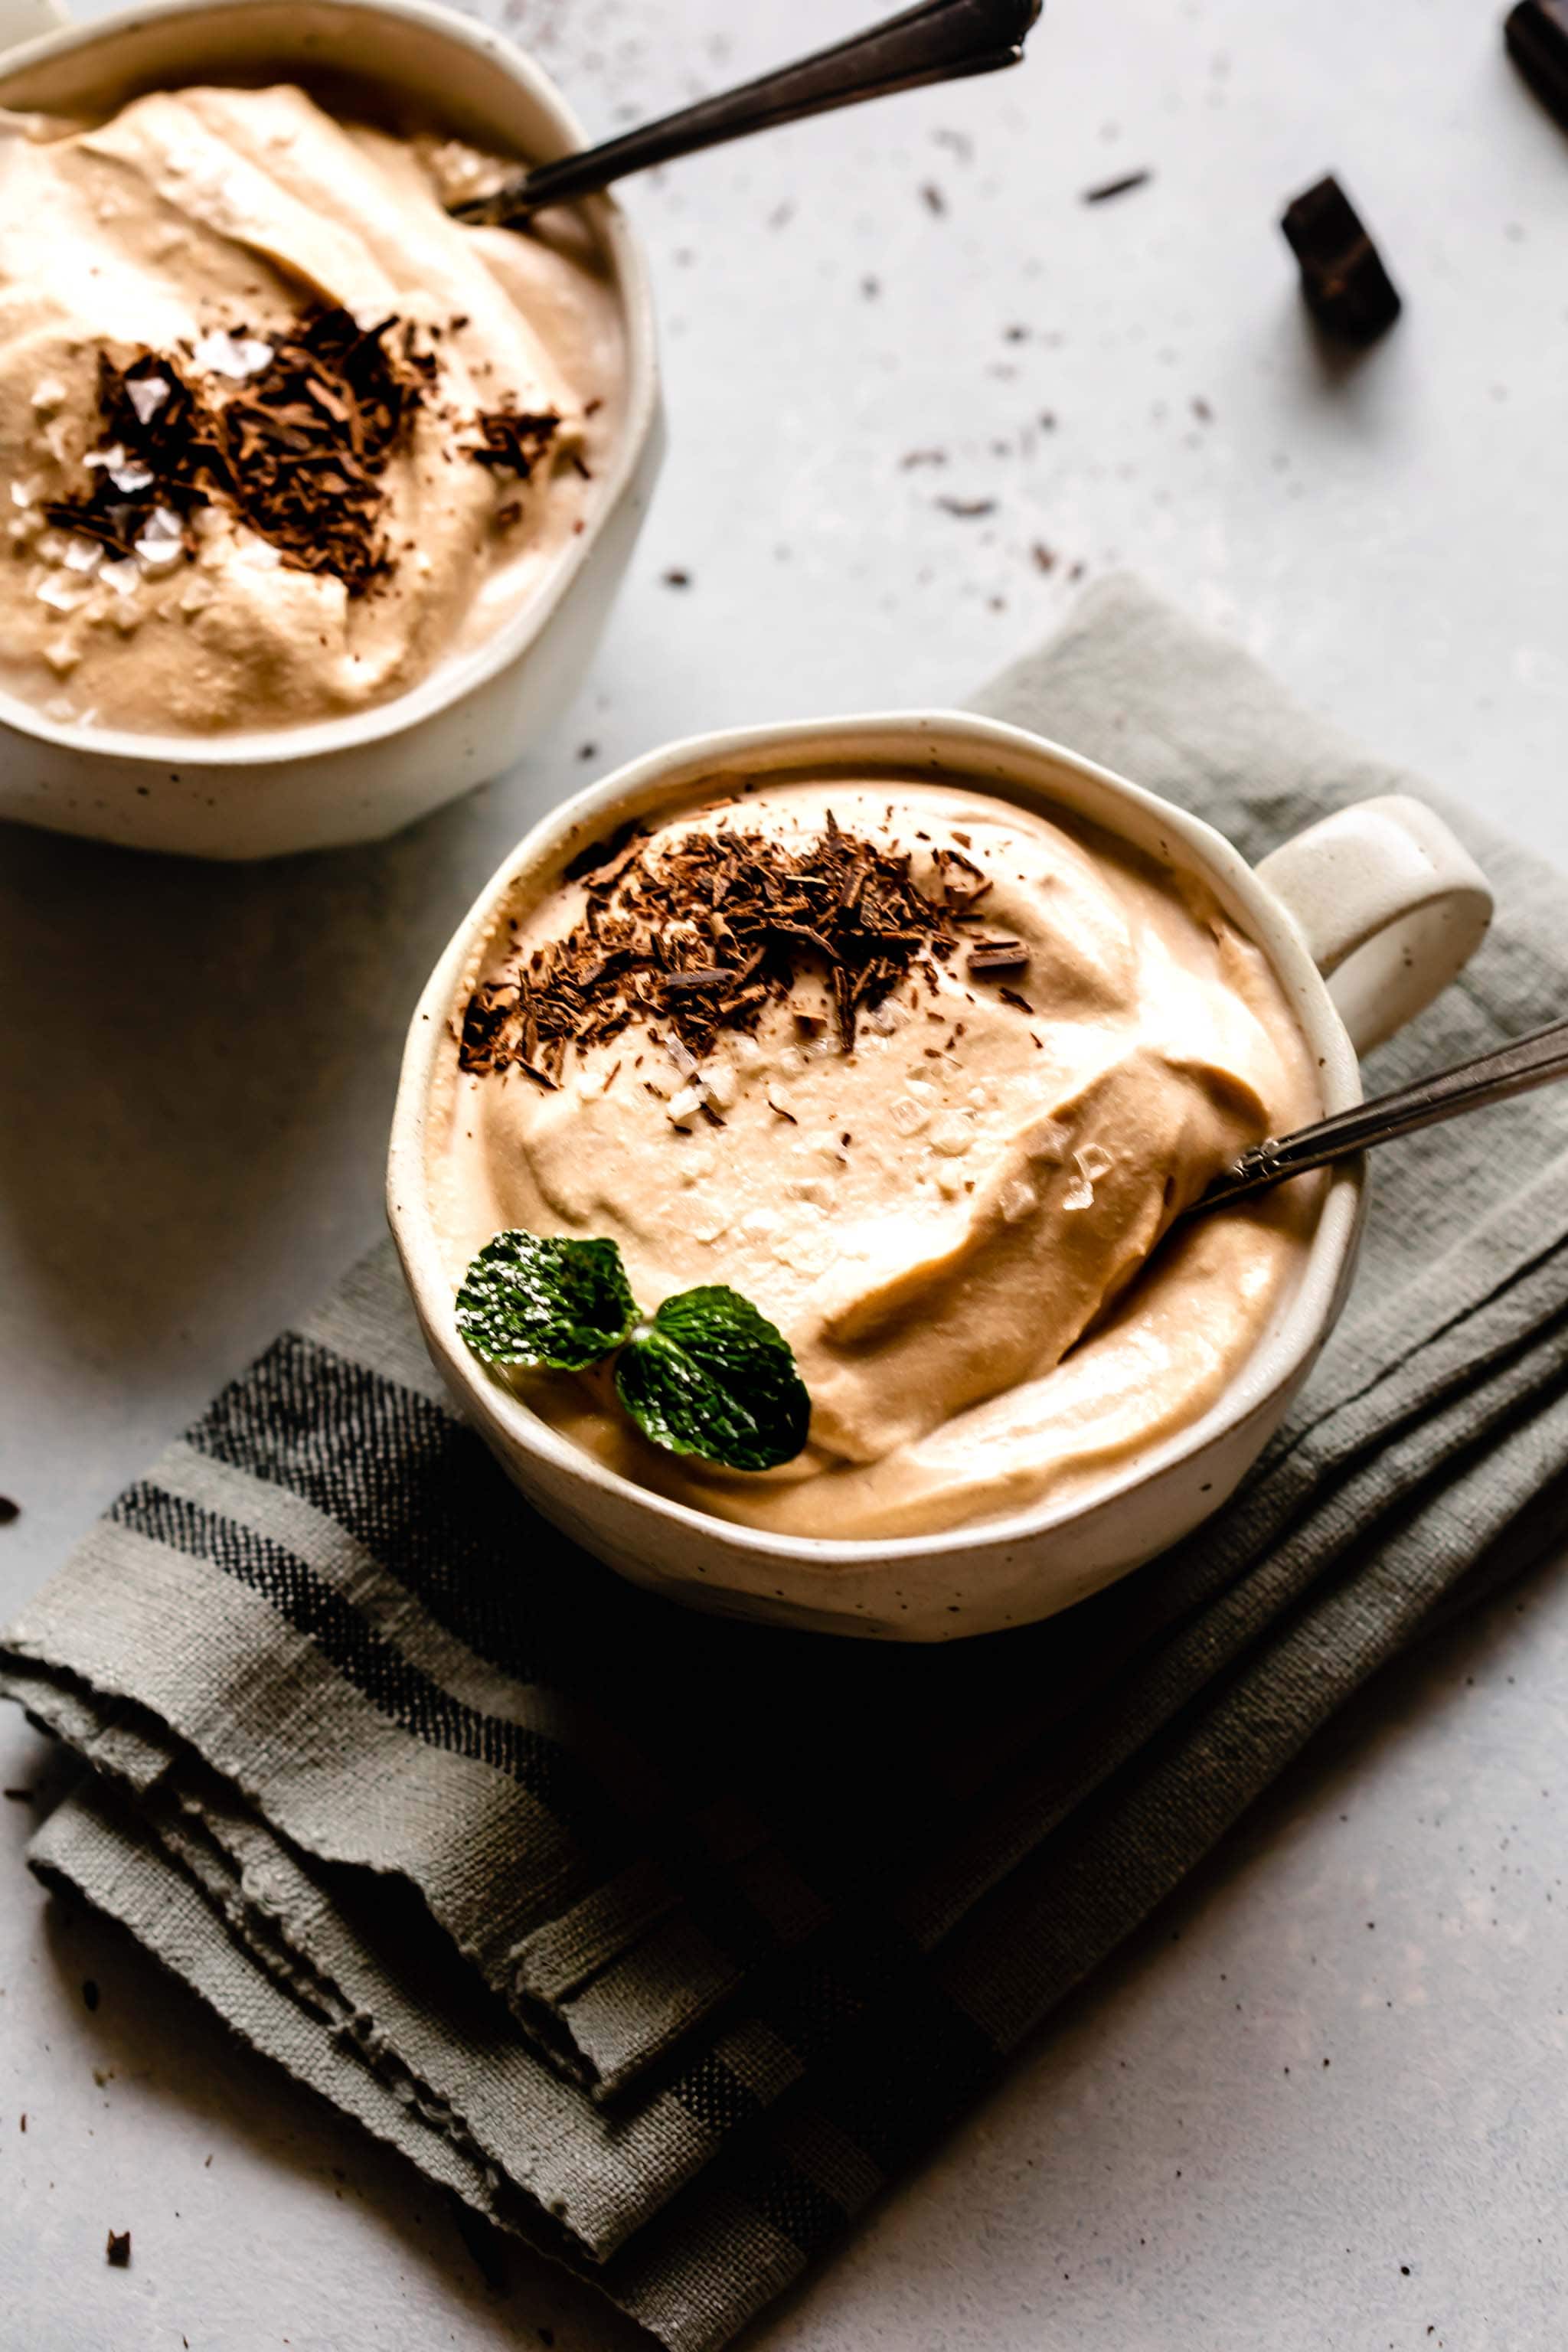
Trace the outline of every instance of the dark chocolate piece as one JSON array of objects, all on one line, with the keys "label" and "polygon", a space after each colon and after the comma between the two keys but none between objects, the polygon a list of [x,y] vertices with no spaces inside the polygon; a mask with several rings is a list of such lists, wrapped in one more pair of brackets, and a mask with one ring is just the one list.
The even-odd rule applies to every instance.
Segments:
[{"label": "dark chocolate piece", "polygon": [[1504,37],[1509,53],[1535,94],[1562,124],[1568,128],[1568,0],[1520,0],[1505,18]]},{"label": "dark chocolate piece", "polygon": [[1337,181],[1331,174],[1292,200],[1284,213],[1280,226],[1298,259],[1304,299],[1324,331],[1355,343],[1370,343],[1391,326],[1401,311],[1401,300],[1365,228]]}]

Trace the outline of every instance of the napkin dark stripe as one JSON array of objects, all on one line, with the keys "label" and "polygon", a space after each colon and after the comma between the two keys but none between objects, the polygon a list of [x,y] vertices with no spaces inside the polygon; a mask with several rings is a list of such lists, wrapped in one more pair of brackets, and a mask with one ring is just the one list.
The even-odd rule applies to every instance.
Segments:
[{"label": "napkin dark stripe", "polygon": [[[521,1681],[546,1684],[558,1677],[561,1663],[549,1639],[550,1619],[510,1606],[491,1570],[499,1538],[519,1541],[515,1513],[505,1513],[507,1488],[488,1463],[478,1465],[472,1436],[447,1410],[294,1332],[284,1332],[252,1370],[226,1388],[189,1433],[191,1444],[262,1480],[289,1487],[350,1530],[437,1618],[485,1658]],[[546,1578],[554,1567],[550,1553],[571,1548],[542,1524],[530,1530],[532,1558],[519,1560],[519,1576]]]},{"label": "napkin dark stripe", "polygon": [[301,1560],[253,1529],[199,1508],[150,1482],[140,1482],[118,1499],[110,1515],[116,1522],[220,1570],[263,1595],[295,1630],[308,1636],[351,1683],[400,1727],[430,1746],[487,1763],[542,1799],[558,1817],[569,1822],[603,1816],[603,1802],[564,1750],[510,1721],[483,1715],[455,1698],[415,1667]]}]

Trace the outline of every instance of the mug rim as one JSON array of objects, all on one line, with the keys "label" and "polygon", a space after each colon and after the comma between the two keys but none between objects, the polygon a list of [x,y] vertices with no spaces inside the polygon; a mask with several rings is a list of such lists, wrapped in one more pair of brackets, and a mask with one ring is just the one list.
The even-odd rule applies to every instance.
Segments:
[{"label": "mug rim", "polygon": [[[73,754],[199,773],[327,759],[405,734],[460,703],[522,658],[543,636],[635,482],[659,415],[660,371],[651,278],[640,238],[611,193],[579,199],[609,268],[626,339],[626,403],[621,429],[596,507],[534,595],[469,653],[381,704],[301,726],[248,730],[217,736],[151,732],[57,719],[0,687],[0,727]],[[315,7],[367,22],[384,16],[412,23],[485,58],[541,108],[560,135],[563,155],[587,143],[585,131],[563,93],[534,58],[503,33],[437,0],[312,0]],[[0,53],[0,99],[17,75],[166,18],[252,16],[267,0],[142,0],[86,23],[72,22]],[[287,69],[293,53],[279,48],[279,71]]]},{"label": "mug rim", "polygon": [[[828,1570],[1017,1547],[1069,1526],[1080,1529],[1232,1434],[1303,1375],[1332,1324],[1365,1216],[1365,1155],[1331,1166],[1300,1276],[1277,1327],[1265,1336],[1207,1412],[1129,1465],[1084,1502],[1043,1500],[1024,1509],[919,1535],[842,1538],[788,1534],[723,1517],[650,1489],[598,1462],[484,1371],[458,1336],[449,1284],[436,1244],[423,1150],[430,1090],[461,973],[483,929],[521,876],[534,866],[556,873],[572,851],[625,817],[650,810],[686,771],[760,758],[759,773],[788,768],[784,753],[847,745],[862,751],[868,767],[908,769],[925,761],[973,789],[996,793],[999,780],[978,772],[975,755],[985,748],[1064,771],[1112,800],[1131,803],[1176,835],[1223,898],[1246,908],[1246,928],[1283,987],[1318,1064],[1325,1114],[1362,1100],[1359,1062],[1329,992],[1287,908],[1215,826],[1049,738],[973,712],[932,709],[764,724],[695,735],[661,747],[567,798],[532,825],[480,890],[440,956],[415,1010],[405,1044],[389,1139],[387,1220],[427,1348],[482,1434],[492,1431],[584,1489],[583,1510],[592,1517],[603,1505],[644,1511],[695,1539],[745,1554]],[[1120,829],[1099,814],[1089,820],[1115,835]],[[888,739],[906,744],[901,759]]]}]

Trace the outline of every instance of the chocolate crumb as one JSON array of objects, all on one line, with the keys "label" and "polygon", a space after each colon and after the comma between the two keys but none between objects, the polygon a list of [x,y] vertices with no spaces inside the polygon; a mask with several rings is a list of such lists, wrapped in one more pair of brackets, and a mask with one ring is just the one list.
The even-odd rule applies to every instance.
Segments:
[{"label": "chocolate crumb", "polygon": [[989,977],[1000,972],[1017,972],[1026,969],[1030,960],[1029,950],[1024,941],[1012,938],[1001,938],[977,943],[969,952],[966,961],[968,971],[972,977]]},{"label": "chocolate crumb", "polygon": [[123,2268],[130,2266],[132,2241],[130,2230],[118,2232],[110,2229],[107,2234],[106,2248],[106,2260],[110,2266]]},{"label": "chocolate crumb", "polygon": [[12,1524],[20,1515],[20,1506],[9,1496],[0,1496],[0,1526]]},{"label": "chocolate crumb", "polygon": [[989,515],[995,510],[996,499],[986,498],[963,499],[945,494],[935,500],[936,505],[946,512],[961,519],[976,519]]},{"label": "chocolate crumb", "polygon": [[947,212],[946,199],[941,188],[934,184],[929,182],[921,184],[920,191],[921,198],[933,215],[942,216]]},{"label": "chocolate crumb", "polygon": [[559,432],[562,420],[557,412],[517,412],[505,409],[480,413],[474,421],[482,437],[480,445],[469,448],[468,454],[473,462],[527,479]]},{"label": "chocolate crumb", "polygon": [[1141,169],[1097,184],[1083,191],[1080,199],[1085,204],[1097,205],[1141,188],[1152,181],[1153,174],[1150,169]]},{"label": "chocolate crumb", "polygon": [[691,585],[691,575],[686,570],[679,568],[669,568],[662,575],[663,584],[677,589],[684,589]]}]

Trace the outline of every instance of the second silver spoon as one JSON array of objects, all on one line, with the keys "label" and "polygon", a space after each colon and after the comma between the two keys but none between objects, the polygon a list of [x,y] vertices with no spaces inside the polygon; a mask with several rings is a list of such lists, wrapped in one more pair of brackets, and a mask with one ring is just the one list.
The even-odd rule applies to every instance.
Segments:
[{"label": "second silver spoon", "polygon": [[1269,1139],[1245,1152],[1183,1213],[1194,1216],[1230,1203],[1338,1159],[1568,1076],[1568,1021],[1559,1021],[1495,1050],[1310,1125],[1282,1139]]},{"label": "second silver spoon", "polygon": [[923,0],[921,4],[830,48],[578,153],[521,173],[490,195],[450,207],[457,217],[479,225],[519,226],[544,205],[571,201],[665,161],[809,116],[895,92],[1006,68],[1022,60],[1025,38],[1041,13],[1044,0]]}]

